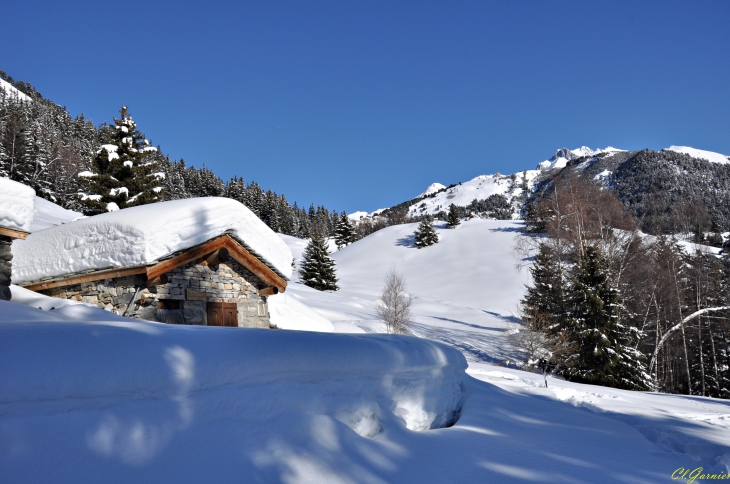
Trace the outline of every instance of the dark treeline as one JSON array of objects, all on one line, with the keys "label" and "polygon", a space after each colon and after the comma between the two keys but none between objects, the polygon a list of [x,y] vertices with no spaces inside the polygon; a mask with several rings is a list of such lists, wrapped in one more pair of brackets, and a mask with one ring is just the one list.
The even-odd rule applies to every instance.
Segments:
[{"label": "dark treeline", "polygon": [[692,233],[698,230],[718,232],[730,230],[730,164],[713,163],[672,151],[641,150],[634,152],[619,152],[572,159],[564,169],[546,172],[537,186],[532,198],[539,199],[555,180],[568,176],[579,175],[610,189],[638,220],[640,227],[644,232],[657,235],[661,234]]},{"label": "dark treeline", "polygon": [[641,222],[621,202],[613,191],[602,189],[584,177],[570,176],[556,178],[540,199],[527,206],[527,230],[542,235],[522,238],[538,254],[531,266],[533,281],[521,306],[526,331],[514,339],[529,355],[528,365],[561,374],[570,380],[631,389],[655,389],[665,392],[730,398],[730,266],[727,253],[718,256],[698,246],[688,251],[670,235],[646,236],[638,232]]},{"label": "dark treeline", "polygon": [[[65,208],[90,214],[99,213],[100,202],[94,207],[89,206],[89,183],[78,175],[85,172],[100,176],[109,166],[99,166],[108,154],[100,148],[114,143],[119,147],[115,152],[129,151],[129,146],[122,146],[119,129],[128,124],[126,110],[114,124],[103,123],[98,128],[82,116],[72,117],[66,109],[46,99],[28,83],[14,80],[4,72],[0,71],[2,78],[30,97],[32,101],[24,101],[0,89],[0,176],[7,177],[33,187],[38,195]],[[196,197],[219,196],[232,198],[244,204],[275,231],[294,236],[307,238],[315,230],[326,236],[334,236],[341,215],[322,206],[299,207],[296,203],[290,204],[284,195],[280,195],[270,190],[264,191],[254,180],[246,184],[242,178],[235,177],[225,182],[205,165],[201,168],[186,165],[184,160],[170,160],[158,147],[134,159],[134,170],[139,164],[146,172],[162,173],[160,199],[167,200]],[[133,204],[121,202],[135,200],[134,193],[123,193],[107,200],[109,194],[104,194],[102,202],[114,201],[122,208]],[[365,223],[360,231],[367,234],[374,227]],[[144,136],[139,132],[140,144]]]}]

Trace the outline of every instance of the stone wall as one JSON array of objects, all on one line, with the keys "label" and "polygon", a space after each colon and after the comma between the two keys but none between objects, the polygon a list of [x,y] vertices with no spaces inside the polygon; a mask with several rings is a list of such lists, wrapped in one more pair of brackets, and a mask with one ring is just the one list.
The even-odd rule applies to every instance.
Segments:
[{"label": "stone wall", "polygon": [[11,296],[9,287],[11,282],[11,267],[12,255],[11,251],[12,239],[9,237],[0,235],[0,300],[10,300]]},{"label": "stone wall", "polygon": [[208,266],[192,262],[168,272],[168,283],[148,288],[144,287],[145,279],[142,275],[96,281],[42,291],[41,293],[54,297],[83,301],[128,317],[153,321],[158,321],[157,311],[160,301],[179,301],[180,306],[185,324],[207,325],[207,302],[236,303],[238,312],[238,326],[267,328],[271,325],[266,298],[258,295],[258,290],[267,286],[252,273],[234,260],[214,266]]}]

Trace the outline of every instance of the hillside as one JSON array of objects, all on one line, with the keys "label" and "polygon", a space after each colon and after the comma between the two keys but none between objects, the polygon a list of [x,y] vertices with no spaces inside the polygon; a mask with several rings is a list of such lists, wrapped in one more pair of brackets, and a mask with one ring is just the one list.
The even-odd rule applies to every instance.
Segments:
[{"label": "hillside", "polygon": [[[382,328],[372,312],[386,271],[393,265],[404,274],[414,298],[414,332],[425,338],[370,334],[343,335],[270,330],[184,327],[130,320],[81,304],[61,306],[55,300],[14,289],[14,297],[32,307],[0,302],[0,356],[6,376],[0,391],[0,473],[12,482],[203,482],[395,482],[561,481],[572,482],[669,482],[675,469],[703,467],[705,472],[728,472],[730,421],[727,403],[707,398],[632,392],[570,383],[551,378],[546,390],[540,376],[494,365],[513,355],[503,335],[528,275],[516,271],[512,248],[521,223],[474,219],[453,230],[438,228],[441,243],[421,250],[412,247],[413,224],[388,227],[335,253],[342,290],[332,293],[314,291],[294,281],[281,297],[307,304],[340,331],[379,332]],[[298,259],[307,241],[281,235]],[[459,421],[449,427],[455,410]]]},{"label": "hillside", "polygon": [[[451,204],[457,205],[461,216],[472,214],[499,219],[519,218],[527,202],[539,199],[554,179],[572,174],[583,176],[616,192],[623,204],[638,218],[643,218],[642,228],[651,233],[674,233],[686,231],[677,220],[677,209],[683,205],[701,204],[707,212],[706,230],[713,221],[724,231],[730,230],[730,156],[685,146],[671,146],[660,151],[644,150],[631,152],[611,147],[594,150],[584,146],[573,150],[561,148],[550,158],[537,164],[536,169],[526,170],[509,175],[496,174],[484,175],[446,187],[439,183],[434,183],[418,197],[385,210],[385,214],[404,208],[412,216],[429,215],[444,218]],[[511,207],[511,215],[505,216],[504,206]],[[369,215],[375,218],[382,210]],[[365,212],[358,212],[360,219]]]}]

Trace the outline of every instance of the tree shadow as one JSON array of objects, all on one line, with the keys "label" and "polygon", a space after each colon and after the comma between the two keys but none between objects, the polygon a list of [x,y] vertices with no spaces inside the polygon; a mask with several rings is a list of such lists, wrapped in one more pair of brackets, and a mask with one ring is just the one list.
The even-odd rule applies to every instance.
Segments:
[{"label": "tree shadow", "polygon": [[396,241],[396,245],[399,246],[405,247],[416,248],[415,241],[415,235],[411,234],[401,238]]}]

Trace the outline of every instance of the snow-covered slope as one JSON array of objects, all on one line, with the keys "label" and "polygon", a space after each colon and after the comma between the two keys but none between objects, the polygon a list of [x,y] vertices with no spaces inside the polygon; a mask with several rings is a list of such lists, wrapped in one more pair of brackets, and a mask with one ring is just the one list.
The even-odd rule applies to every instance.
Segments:
[{"label": "snow-covered slope", "polygon": [[564,148],[557,150],[551,158],[538,164],[538,170],[545,171],[555,169],[564,168],[570,160],[587,156],[593,156],[604,153],[610,153],[624,151],[610,146],[604,149],[598,149],[594,150],[586,146],[582,146],[582,147],[571,150]]},{"label": "snow-covered slope", "polygon": [[20,283],[92,269],[102,269],[112,267],[131,267],[148,264],[179,251],[196,245],[230,231],[286,278],[291,277],[291,254],[285,243],[245,206],[232,199],[209,197],[163,202],[110,212],[32,233],[27,239],[14,241],[13,282]]},{"label": "snow-covered slope", "polygon": [[687,154],[692,157],[707,160],[713,163],[724,164],[730,163],[730,158],[726,155],[685,146],[671,146],[663,151],[672,151]]},{"label": "snow-covered slope", "polygon": [[446,188],[446,186],[440,183],[433,183],[422,193],[417,197],[422,197],[430,195],[436,192],[445,188]]},{"label": "snow-covered slope", "polygon": [[30,232],[32,223],[33,223],[36,199],[35,192],[32,188],[4,177],[0,177],[0,227],[26,232]]},{"label": "snow-covered slope", "polygon": [[[393,265],[404,275],[414,299],[414,332],[460,349],[469,360],[468,376],[463,376],[464,360],[450,348],[428,340],[384,335],[343,335],[271,330],[191,327],[77,316],[73,323],[66,307],[46,311],[0,302],[0,363],[4,372],[0,389],[0,475],[9,482],[282,482],[286,483],[485,482],[672,482],[672,472],[681,467],[726,473],[730,465],[730,412],[727,402],[707,398],[622,391],[552,379],[544,389],[541,376],[486,364],[500,361],[510,353],[503,336],[513,306],[521,296],[528,274],[516,272],[512,249],[520,223],[471,219],[454,230],[439,228],[440,243],[420,250],[412,247],[413,224],[386,228],[334,254],[342,289],[334,293],[313,291],[293,281],[286,294],[306,303],[338,325],[369,331],[380,329],[373,310],[387,270]],[[445,422],[461,404],[460,418],[452,427],[413,432]],[[306,241],[282,236],[298,258]]]},{"label": "snow-covered slope", "polygon": [[515,175],[514,179],[499,174],[493,175],[482,175],[466,182],[461,183],[422,200],[410,206],[408,211],[412,215],[432,215],[442,211],[447,211],[450,205],[464,206],[468,205],[474,200],[483,200],[494,194],[503,194],[510,200],[523,194],[522,184],[523,176],[529,188],[540,171],[534,170],[529,170]]},{"label": "snow-covered slope", "polygon": [[6,92],[9,97],[13,97],[22,101],[31,101],[30,97],[23,93],[6,81],[0,78],[0,89]]},{"label": "snow-covered slope", "polygon": [[[473,219],[465,222],[455,230],[445,229],[443,223],[434,223],[440,238],[439,244],[423,249],[415,249],[413,233],[418,224],[397,225],[383,229],[331,255],[336,262],[340,290],[334,293],[317,291],[300,284],[295,273],[285,295],[296,298],[331,321],[337,331],[383,331],[383,325],[375,315],[375,304],[381,292],[386,272],[393,266],[405,276],[409,290],[414,296],[414,333],[460,348],[469,360],[500,363],[513,355],[503,336],[505,326],[514,321],[513,313],[529,279],[528,271],[516,271],[513,247],[521,226],[520,222]],[[307,241],[282,235],[298,263]]]}]

